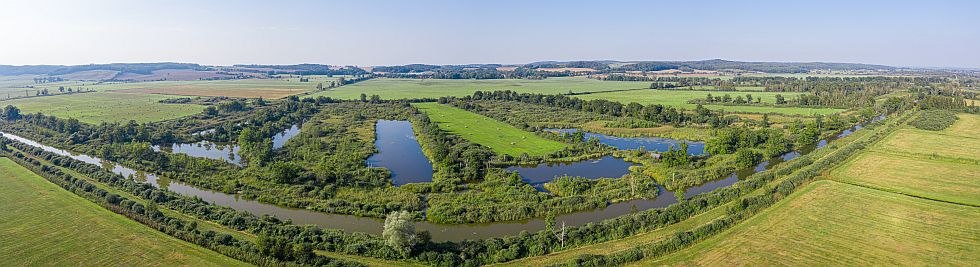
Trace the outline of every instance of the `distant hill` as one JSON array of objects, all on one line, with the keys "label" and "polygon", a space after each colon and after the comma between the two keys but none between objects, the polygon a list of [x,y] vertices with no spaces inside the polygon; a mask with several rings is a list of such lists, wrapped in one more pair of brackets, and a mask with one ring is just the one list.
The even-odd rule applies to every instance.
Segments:
[{"label": "distant hill", "polygon": [[677,69],[718,70],[736,70],[775,73],[804,73],[817,70],[844,71],[853,70],[896,70],[896,67],[880,65],[853,63],[809,62],[747,62],[713,59],[698,61],[628,61],[624,62],[612,61],[571,61],[565,62],[549,61],[526,64],[525,67],[532,68],[590,68],[598,70],[610,69],[616,71],[656,71]]},{"label": "distant hill", "polygon": [[[437,72],[442,73],[481,72],[478,76],[497,77],[507,76],[502,74],[495,74],[500,67],[509,66],[518,70],[557,69],[586,69],[604,73],[632,71],[691,70],[726,70],[774,73],[803,73],[819,70],[839,71],[860,70],[882,70],[887,71],[899,69],[891,66],[853,63],[807,62],[748,62],[714,59],[698,61],[612,61],[608,60],[592,61],[548,61],[536,62],[520,65],[479,64],[441,65],[414,64],[395,66],[375,66],[371,71],[385,73],[426,73]],[[337,66],[318,64],[272,65],[248,64],[228,66],[203,66],[198,64],[162,62],[164,63],[120,63],[65,66],[61,65],[34,65],[22,66],[0,65],[0,75],[49,75],[53,76],[95,71],[116,72],[123,77],[134,77],[140,75],[153,75],[162,70],[181,70],[185,73],[204,71],[226,71],[271,74],[330,75],[359,75],[369,73],[361,68],[350,66]]]},{"label": "distant hill", "polygon": [[163,63],[122,63],[100,64],[78,65],[71,66],[57,65],[34,65],[20,66],[0,65],[0,75],[23,75],[27,74],[40,75],[62,75],[85,71],[103,70],[116,71],[123,73],[131,73],[148,75],[157,70],[170,69],[174,69],[205,70],[207,68],[198,64],[184,63],[172,63],[167,62]]}]

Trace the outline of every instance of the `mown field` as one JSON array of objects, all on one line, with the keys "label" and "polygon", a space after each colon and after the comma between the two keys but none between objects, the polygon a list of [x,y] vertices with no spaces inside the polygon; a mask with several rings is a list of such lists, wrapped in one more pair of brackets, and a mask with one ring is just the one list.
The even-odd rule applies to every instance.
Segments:
[{"label": "mown field", "polygon": [[921,130],[910,128],[902,129],[889,136],[885,140],[854,158],[832,173],[833,178],[840,181],[925,198],[977,206],[980,206],[980,148],[980,138],[977,134],[980,128],[980,115],[958,114],[959,120],[948,128],[938,132]]},{"label": "mown field", "polygon": [[6,158],[0,158],[0,256],[0,266],[241,266],[246,264],[211,251],[169,236],[112,212],[60,188]]},{"label": "mown field", "polygon": [[717,266],[750,265],[758,266],[785,265],[853,266],[888,265],[916,266],[941,264],[955,266],[971,266],[980,260],[980,217],[980,208],[933,201],[831,181],[817,181],[807,186],[762,213],[743,222],[731,229],[667,257],[634,263],[638,266],[665,265],[704,265]]},{"label": "mown field", "polygon": [[563,149],[566,145],[560,142],[549,140],[488,117],[450,106],[437,103],[415,103],[415,107],[427,114],[432,121],[437,123],[441,129],[460,136],[475,143],[488,147],[498,153],[518,157],[525,153],[532,156],[539,156],[549,154]]},{"label": "mown field", "polygon": [[300,82],[298,77],[279,79],[248,79],[201,81],[163,81],[103,84],[96,87],[97,90],[138,93],[173,95],[192,96],[218,96],[277,99],[292,95],[316,90],[317,83],[324,83],[324,87],[328,86],[330,82],[338,80],[336,78],[321,76],[309,76],[310,82]]},{"label": "mown field", "polygon": [[379,78],[357,83],[309,95],[310,97],[323,96],[344,99],[358,99],[362,93],[369,95],[378,95],[383,99],[428,98],[436,98],[444,96],[462,96],[471,95],[476,91],[488,91],[509,90],[522,93],[559,94],[571,92],[592,92],[616,90],[649,88],[650,82],[636,82],[602,81],[580,77],[563,77],[540,80],[505,79],[476,80],[426,79],[397,79]]},{"label": "mown field", "polygon": [[[784,92],[779,93],[771,92],[721,92],[674,90],[637,90],[635,91],[607,92],[577,95],[576,97],[587,100],[602,99],[619,102],[624,104],[634,102],[642,104],[658,104],[682,108],[693,109],[696,105],[687,102],[693,99],[704,99],[709,93],[713,96],[722,96],[727,93],[733,98],[750,94],[755,98],[762,97],[762,102],[769,103],[775,103],[775,94],[780,94],[788,100],[802,93]],[[704,105],[708,108],[734,112],[757,113],[775,113],[793,115],[809,115],[818,114],[826,115],[845,111],[841,109],[819,108],[785,107],[743,106]]]},{"label": "mown field", "polygon": [[75,118],[82,122],[96,124],[103,122],[125,122],[132,120],[139,122],[150,122],[159,121],[191,115],[203,111],[204,106],[187,104],[164,104],[157,101],[174,97],[165,95],[106,92],[94,92],[89,93],[28,98],[0,101],[0,106],[13,105],[19,107],[24,114],[40,112],[47,115],[52,115],[64,118]]}]

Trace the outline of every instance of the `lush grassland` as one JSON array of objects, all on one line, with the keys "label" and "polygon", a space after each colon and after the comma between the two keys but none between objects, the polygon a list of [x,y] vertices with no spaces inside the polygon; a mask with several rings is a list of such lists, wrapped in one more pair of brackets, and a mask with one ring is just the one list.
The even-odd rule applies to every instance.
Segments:
[{"label": "lush grassland", "polygon": [[236,266],[245,264],[217,253],[171,237],[114,213],[58,187],[6,158],[0,158],[0,256],[0,266],[179,266]]},{"label": "lush grassland", "polygon": [[910,154],[919,156],[953,158],[972,160],[980,159],[980,136],[975,136],[971,137],[949,134],[949,128],[939,133],[929,131],[907,128],[909,129],[901,129],[887,139],[878,147],[882,150],[895,153]]},{"label": "lush grassland", "polygon": [[413,105],[428,115],[432,121],[437,123],[441,129],[445,130],[491,149],[500,154],[506,154],[517,157],[525,153],[532,156],[539,156],[549,154],[563,149],[565,144],[540,137],[532,133],[521,130],[509,125],[484,116],[443,104],[433,103],[418,103]]},{"label": "lush grassland", "polygon": [[846,182],[939,200],[980,206],[980,165],[972,164],[967,164],[877,152],[866,152],[851,160],[843,166],[832,173],[834,178]]},{"label": "lush grassland", "polygon": [[23,113],[34,113],[39,112],[64,118],[75,118],[83,122],[97,124],[103,122],[125,122],[131,120],[139,122],[152,122],[182,117],[201,112],[205,108],[199,105],[179,104],[164,104],[157,101],[174,97],[161,95],[108,92],[95,92],[90,93],[29,98],[0,101],[0,106],[13,105],[19,107]]},{"label": "lush grassland", "polygon": [[[577,97],[588,100],[599,99],[604,99],[624,103],[657,104],[692,109],[696,107],[696,104],[691,104],[687,101],[694,99],[704,99],[708,93],[714,96],[722,96],[729,93],[733,98],[737,96],[744,96],[749,93],[755,98],[762,97],[762,102],[775,103],[775,94],[779,94],[788,99],[790,99],[801,93],[783,92],[784,93],[767,92],[721,92],[699,91],[671,90],[634,90],[636,91],[607,92],[579,95]],[[724,110],[731,112],[762,113],[776,113],[794,115],[831,114],[843,111],[842,109],[818,108],[784,107],[743,106],[706,105],[707,108]]]},{"label": "lush grassland", "polygon": [[980,206],[980,153],[980,136],[976,136],[980,128],[980,115],[958,114],[961,119],[946,129],[938,132],[921,130],[910,128],[902,129],[891,135],[868,151],[850,160],[843,166],[832,173],[833,178],[845,182],[915,196],[944,201]]},{"label": "lush grassland", "polygon": [[980,208],[939,202],[912,197],[831,181],[819,181],[808,185],[769,209],[725,232],[664,258],[635,263],[642,266],[659,265],[705,265],[720,266],[743,265],[811,265],[846,266],[893,265],[916,266],[940,264],[944,265],[967,266],[976,264],[980,259]]},{"label": "lush grassland", "polygon": [[581,77],[566,77],[562,78],[550,78],[542,80],[506,79],[477,80],[451,79],[393,79],[379,78],[344,86],[310,95],[311,96],[325,96],[344,99],[358,99],[362,93],[369,95],[378,95],[383,99],[426,98],[437,98],[443,96],[462,96],[471,95],[476,91],[488,91],[509,90],[524,93],[557,94],[572,92],[590,92],[631,89],[649,88],[650,82],[642,82],[602,81]]},{"label": "lush grassland", "polygon": [[103,84],[95,88],[99,90],[110,90],[122,92],[156,94],[194,96],[221,96],[255,98],[261,97],[269,99],[275,99],[314,90],[318,83],[324,83],[324,86],[328,86],[330,82],[337,79],[323,76],[311,76],[309,82],[300,82],[298,77],[279,79],[248,79],[201,81],[165,81]]}]

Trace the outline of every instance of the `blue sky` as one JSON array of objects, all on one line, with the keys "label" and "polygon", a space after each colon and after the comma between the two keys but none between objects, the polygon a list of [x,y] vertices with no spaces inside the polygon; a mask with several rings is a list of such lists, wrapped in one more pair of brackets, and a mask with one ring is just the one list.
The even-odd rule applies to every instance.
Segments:
[{"label": "blue sky", "polygon": [[901,66],[980,67],[980,1],[535,1],[422,1],[85,1],[5,1],[0,11],[0,64],[72,64],[171,61],[219,65],[245,63],[278,64],[311,63],[362,65],[493,63],[523,63],[546,60],[683,60],[720,59],[755,61],[811,61],[872,63]]}]

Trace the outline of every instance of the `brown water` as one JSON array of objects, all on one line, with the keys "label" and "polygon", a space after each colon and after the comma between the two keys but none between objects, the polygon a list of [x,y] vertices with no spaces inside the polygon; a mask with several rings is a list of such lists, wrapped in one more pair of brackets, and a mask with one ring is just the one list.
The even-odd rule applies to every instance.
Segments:
[{"label": "brown water", "polygon": [[[181,182],[162,179],[153,174],[141,172],[91,156],[78,154],[44,145],[34,141],[14,135],[0,132],[2,136],[61,155],[105,167],[117,173],[164,188],[183,195],[199,197],[205,201],[258,215],[268,214],[283,220],[289,220],[298,225],[313,224],[324,228],[341,229],[350,232],[360,232],[372,234],[381,234],[383,219],[324,213],[314,211],[281,207],[252,200],[241,199],[234,195],[197,188]],[[535,232],[545,228],[545,221],[541,218],[519,221],[471,224],[436,224],[428,222],[417,222],[415,227],[419,230],[430,231],[433,241],[457,241],[467,239],[476,239],[514,235],[522,231]],[[654,199],[641,199],[612,204],[603,208],[559,215],[555,220],[564,222],[570,226],[578,226],[624,215],[632,212],[656,208],[663,208],[677,202],[675,194],[658,186],[658,196]],[[725,178],[685,189],[684,197],[688,198],[720,188],[729,186],[741,179],[783,161],[787,161],[824,146],[830,141],[843,137],[860,128],[856,126],[833,137],[823,140],[815,145],[785,154],[753,167],[735,173]]]}]

